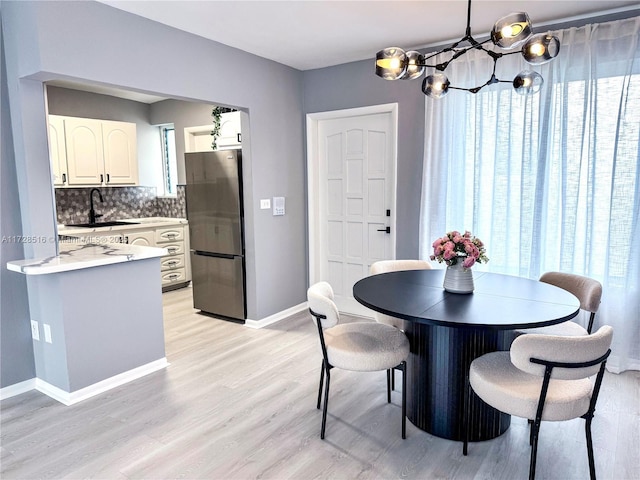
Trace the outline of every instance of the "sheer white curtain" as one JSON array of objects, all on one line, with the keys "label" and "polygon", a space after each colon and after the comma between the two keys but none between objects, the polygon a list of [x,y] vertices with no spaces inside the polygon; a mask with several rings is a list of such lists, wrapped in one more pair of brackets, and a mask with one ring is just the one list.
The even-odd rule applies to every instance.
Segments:
[{"label": "sheer white curtain", "polygon": [[[429,257],[433,240],[450,230],[470,230],[486,244],[490,263],[475,268],[536,279],[545,271],[571,272],[598,279],[605,288],[595,327],[606,323],[614,327],[614,340],[608,368],[614,372],[640,368],[640,17],[554,32],[562,41],[560,54],[554,61],[536,68],[546,81],[539,95],[522,98],[507,84],[490,85],[476,94],[452,90],[443,100],[426,99],[426,129],[420,241],[420,258]],[[453,86],[472,87],[484,83],[491,72],[492,60],[481,52],[473,52],[452,63],[446,72]],[[498,78],[510,79],[520,70],[533,69],[516,54],[498,60]],[[586,325],[586,318],[575,319]]]}]

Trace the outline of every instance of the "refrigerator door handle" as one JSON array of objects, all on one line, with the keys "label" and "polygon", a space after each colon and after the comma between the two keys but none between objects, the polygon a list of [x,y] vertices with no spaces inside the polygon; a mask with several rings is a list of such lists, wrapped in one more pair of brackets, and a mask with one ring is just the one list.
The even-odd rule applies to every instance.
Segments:
[{"label": "refrigerator door handle", "polygon": [[203,256],[228,259],[233,259],[237,257],[242,257],[242,256],[230,254],[215,253],[203,251],[195,250],[191,250],[195,255],[199,255]]}]

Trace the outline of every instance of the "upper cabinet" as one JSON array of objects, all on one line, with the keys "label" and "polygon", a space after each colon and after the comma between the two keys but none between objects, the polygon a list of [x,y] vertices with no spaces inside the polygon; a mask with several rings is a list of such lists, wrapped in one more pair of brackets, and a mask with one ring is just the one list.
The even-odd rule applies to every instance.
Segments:
[{"label": "upper cabinet", "polygon": [[54,186],[64,186],[68,184],[67,160],[66,149],[66,144],[64,136],[64,124],[63,117],[53,115],[49,115],[49,148],[51,160],[53,178]]},{"label": "upper cabinet", "polygon": [[102,133],[104,157],[104,165],[107,185],[138,185],[138,171],[136,137],[136,124],[132,123],[111,121],[102,121]]},{"label": "upper cabinet", "polygon": [[217,142],[218,149],[225,148],[240,148],[241,144],[241,127],[240,114],[239,110],[234,112],[224,113],[221,115],[220,132]]},{"label": "upper cabinet", "polygon": [[[138,185],[138,172],[136,138],[136,125],[132,123],[70,117],[62,117],[50,115],[50,149],[55,186],[90,186],[99,185],[103,186]],[[59,150],[54,153],[54,144],[60,144],[60,123],[64,126],[64,147],[66,154],[66,176],[61,165],[65,164]],[[61,172],[59,181],[57,172]]]},{"label": "upper cabinet", "polygon": [[[241,128],[240,111],[230,112],[221,114],[220,127],[220,132],[216,142],[218,150],[223,149],[241,148]],[[185,146],[185,153],[194,152],[201,152],[212,151],[212,138],[211,133],[212,129],[212,125],[201,125],[203,126],[188,127],[184,128]]]}]

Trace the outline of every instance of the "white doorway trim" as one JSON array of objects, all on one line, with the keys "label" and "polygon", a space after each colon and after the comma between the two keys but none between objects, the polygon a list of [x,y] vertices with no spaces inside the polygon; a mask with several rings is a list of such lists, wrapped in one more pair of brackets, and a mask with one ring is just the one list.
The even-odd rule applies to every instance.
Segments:
[{"label": "white doorway trim", "polygon": [[[310,285],[320,280],[319,276],[320,266],[320,241],[319,220],[320,216],[319,193],[320,172],[319,167],[319,149],[318,126],[320,121],[384,113],[390,114],[392,121],[392,130],[393,182],[392,187],[395,200],[397,192],[397,145],[398,107],[397,103],[386,104],[324,112],[306,114],[307,140],[307,182],[308,192],[307,196],[308,212],[308,234],[309,256],[308,261],[309,281]],[[391,237],[391,256],[395,259],[396,243],[396,201],[394,200],[391,214],[390,221],[391,228],[394,233]]]}]

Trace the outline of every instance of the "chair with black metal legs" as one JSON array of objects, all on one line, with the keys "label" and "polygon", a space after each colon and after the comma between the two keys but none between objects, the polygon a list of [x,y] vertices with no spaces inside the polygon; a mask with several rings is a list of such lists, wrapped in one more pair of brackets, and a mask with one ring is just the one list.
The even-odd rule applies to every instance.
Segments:
[{"label": "chair with black metal legs", "polygon": [[[585,429],[590,476],[592,480],[596,478],[591,429],[596,404],[605,369],[606,360],[610,353],[613,330],[611,326],[603,326],[595,333],[585,336],[562,336],[538,334],[522,335],[515,339],[509,352],[490,352],[471,362],[466,389],[463,455],[467,455],[470,426],[470,408],[472,391],[486,403],[502,412],[531,420],[530,442],[531,450],[529,478],[533,480],[535,475],[538,438],[542,421],[563,421],[581,417],[585,419]],[[595,382],[588,378],[596,374]]]},{"label": "chair with black metal legs", "polygon": [[[317,408],[320,409],[322,402],[323,384],[324,382],[324,401],[321,430],[321,438],[324,439],[330,386],[330,370],[335,367],[346,370],[367,372],[387,370],[387,382],[389,382],[390,370],[398,366],[404,371],[409,351],[409,342],[403,332],[391,326],[370,322],[340,323],[340,315],[334,300],[333,290],[327,282],[319,282],[309,288],[307,294],[309,310],[317,326],[323,356],[318,395]],[[403,372],[402,407],[402,439],[406,438],[406,376]],[[388,394],[387,401],[391,400]]]},{"label": "chair with black metal legs", "polygon": [[[398,260],[383,260],[375,262],[370,266],[370,275],[376,275],[390,272],[412,270],[422,270],[431,269],[432,265],[428,261],[413,259],[402,259]],[[374,312],[374,317],[377,322],[393,326],[403,331],[403,320],[401,319],[378,312]],[[390,396],[391,390],[395,390],[395,369],[392,369],[390,375],[391,383],[387,382],[388,396]]]},{"label": "chair with black metal legs", "polygon": [[568,336],[587,335],[591,333],[596,313],[601,302],[602,292],[602,287],[601,283],[594,279],[576,274],[557,272],[546,272],[540,276],[540,281],[546,283],[559,287],[573,294],[580,300],[580,309],[590,313],[588,325],[586,329],[574,321],[569,321],[551,326],[520,330],[519,333],[532,333]]}]

